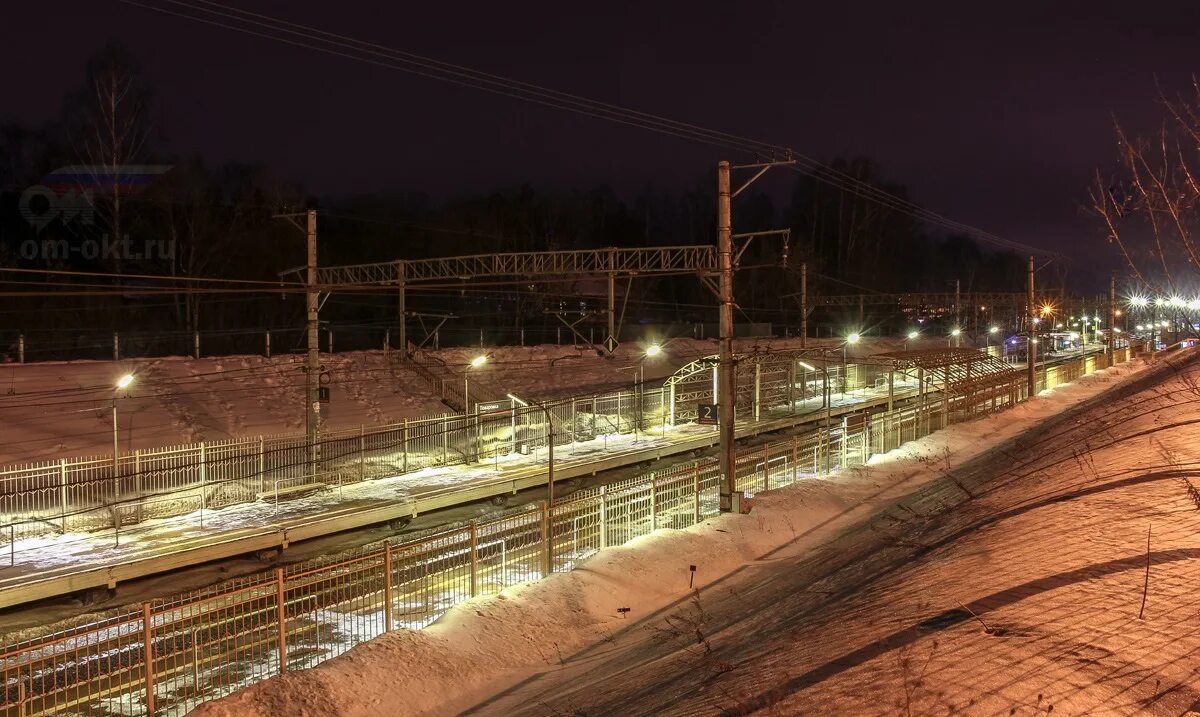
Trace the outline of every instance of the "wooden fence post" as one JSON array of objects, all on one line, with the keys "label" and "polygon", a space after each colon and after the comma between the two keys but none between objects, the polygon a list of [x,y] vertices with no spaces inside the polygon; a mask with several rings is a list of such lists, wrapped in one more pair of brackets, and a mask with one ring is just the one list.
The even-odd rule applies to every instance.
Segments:
[{"label": "wooden fence post", "polygon": [[146,713],[152,717],[156,711],[154,680],[155,676],[151,604],[145,601],[142,606],[144,676],[146,693]]},{"label": "wooden fence post", "polygon": [[763,491],[766,491],[770,489],[769,481],[770,475],[770,470],[769,465],[770,457],[769,444],[764,444],[763,451]]},{"label": "wooden fence post", "polygon": [[360,424],[359,449],[359,481],[362,482],[365,478],[365,424]]},{"label": "wooden fence post", "polygon": [[60,459],[60,499],[61,521],[61,527],[64,534],[67,532],[68,480],[67,462],[66,459]]},{"label": "wooden fence post", "polygon": [[278,567],[274,570],[276,574],[276,589],[278,636],[279,670],[279,674],[286,672],[287,666],[286,621],[286,593],[283,567]]},{"label": "wooden fence post", "polygon": [[608,538],[607,534],[608,522],[608,502],[606,486],[602,485],[599,487],[600,505],[599,548],[604,550],[608,545]]},{"label": "wooden fence post", "polygon": [[393,630],[393,614],[392,583],[393,565],[392,546],[390,541],[384,541],[384,558],[383,569],[385,632]]},{"label": "wooden fence post", "polygon": [[260,435],[258,442],[259,446],[258,451],[258,472],[260,480],[259,491],[261,493],[265,492],[266,469],[265,468],[265,437]]},{"label": "wooden fence post", "polygon": [[551,537],[551,517],[548,503],[543,502],[541,519],[544,560],[544,575],[549,577],[553,572],[553,545]]},{"label": "wooden fence post", "polygon": [[475,597],[478,593],[478,528],[476,520],[470,520],[469,525],[470,549],[470,596]]},{"label": "wooden fence post", "polygon": [[650,481],[650,497],[651,531],[657,529],[657,480],[655,474],[651,472]]}]

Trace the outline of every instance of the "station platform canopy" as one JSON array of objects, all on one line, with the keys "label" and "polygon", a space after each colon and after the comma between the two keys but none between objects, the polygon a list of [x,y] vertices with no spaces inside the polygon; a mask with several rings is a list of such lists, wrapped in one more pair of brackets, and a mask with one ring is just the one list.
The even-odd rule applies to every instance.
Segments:
[{"label": "station platform canopy", "polygon": [[952,395],[966,395],[989,389],[1016,387],[1023,381],[1022,373],[1004,361],[977,349],[963,348],[938,348],[897,351],[874,354],[871,358],[878,362],[889,362],[895,370],[910,372],[915,369],[923,373],[927,382],[936,383],[938,388]]}]

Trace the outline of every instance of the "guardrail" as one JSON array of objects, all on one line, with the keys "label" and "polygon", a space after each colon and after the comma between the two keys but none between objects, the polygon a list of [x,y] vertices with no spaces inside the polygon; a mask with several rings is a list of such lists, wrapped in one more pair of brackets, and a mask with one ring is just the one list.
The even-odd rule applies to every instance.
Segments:
[{"label": "guardrail", "polygon": [[[311,667],[392,629],[425,627],[459,602],[554,572],[570,571],[581,559],[659,528],[684,528],[718,512],[720,470],[715,460],[704,460],[579,493],[551,509],[521,510],[405,542],[388,541],[344,555],[276,569],[273,573],[222,583],[209,589],[143,604],[139,609],[4,647],[0,653],[0,677],[4,689],[0,714],[16,717],[55,714],[114,714],[181,715],[199,704],[284,671]],[[986,396],[944,396],[942,401],[851,418],[812,434],[743,451],[736,462],[737,486],[751,495],[856,464],[949,425],[1010,406],[1025,397],[1005,392]],[[1073,366],[1056,366],[1055,378],[1081,375],[1106,366],[1104,357],[1088,357]]]}]

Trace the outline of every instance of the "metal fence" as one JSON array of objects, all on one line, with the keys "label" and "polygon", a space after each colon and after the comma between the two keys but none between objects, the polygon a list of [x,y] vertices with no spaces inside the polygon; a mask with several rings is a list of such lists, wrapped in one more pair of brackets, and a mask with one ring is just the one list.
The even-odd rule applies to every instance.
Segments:
[{"label": "metal fence", "polygon": [[[322,487],[338,487],[433,467],[499,461],[515,454],[531,454],[535,463],[545,449],[550,431],[541,407],[519,405],[510,399],[500,404],[477,404],[474,414],[446,414],[380,426],[322,432],[315,462],[310,459],[305,435],[258,436],[125,452],[114,461],[112,455],[64,459],[0,467],[0,541],[12,559],[19,541],[47,534],[104,531],[134,531],[142,522],[198,512],[203,523],[205,511],[261,500],[276,502],[290,491]],[[563,400],[547,406],[553,418],[555,449],[605,450],[612,435],[665,435],[670,427],[695,420],[694,402],[677,401],[675,385]],[[760,393],[757,386],[738,395],[738,415],[760,417]],[[858,366],[846,367],[853,378],[844,389],[860,388]],[[835,385],[840,383],[838,366],[829,368]],[[820,385],[809,380],[800,387]]]},{"label": "metal fence", "polygon": [[[0,525],[0,542],[11,542],[43,534],[126,529],[145,520],[170,517],[264,499],[277,499],[281,492],[319,485],[338,487],[430,467],[501,460],[506,455],[544,450],[549,432],[542,409],[505,403],[502,409],[472,414],[447,414],[376,427],[323,432],[316,462],[310,462],[304,435],[260,436],[133,451],[118,455],[64,459],[0,467],[0,513],[7,521]],[[555,445],[568,448],[616,434],[663,433],[675,422],[666,389],[646,389],[562,401],[549,406],[555,425]]]},{"label": "metal fence", "polygon": [[[550,510],[543,504],[405,542],[389,541],[344,555],[276,569],[273,573],[226,582],[204,590],[143,604],[139,609],[4,647],[0,653],[0,679],[5,687],[0,714],[16,717],[40,715],[183,715],[198,704],[286,671],[311,667],[392,629],[425,627],[458,603],[474,596],[493,594],[515,584],[572,569],[581,560],[609,546],[621,544],[658,528],[685,528],[718,513],[720,472],[716,460],[704,460],[581,492]],[[740,451],[737,463],[737,487],[750,495],[851,466],[950,424],[1011,405],[1015,397],[1008,392],[1001,398],[977,395],[889,411],[843,417],[810,434]],[[1067,377],[1104,367],[1104,358],[1090,358],[1073,366],[1060,366],[1055,376]]]}]

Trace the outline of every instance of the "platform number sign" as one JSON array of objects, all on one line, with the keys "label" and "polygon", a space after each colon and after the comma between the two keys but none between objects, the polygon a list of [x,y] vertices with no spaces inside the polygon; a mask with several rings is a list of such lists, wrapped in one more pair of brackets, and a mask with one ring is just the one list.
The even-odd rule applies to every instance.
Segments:
[{"label": "platform number sign", "polygon": [[701,425],[718,425],[718,408],[716,404],[698,404],[697,411],[697,423]]}]

